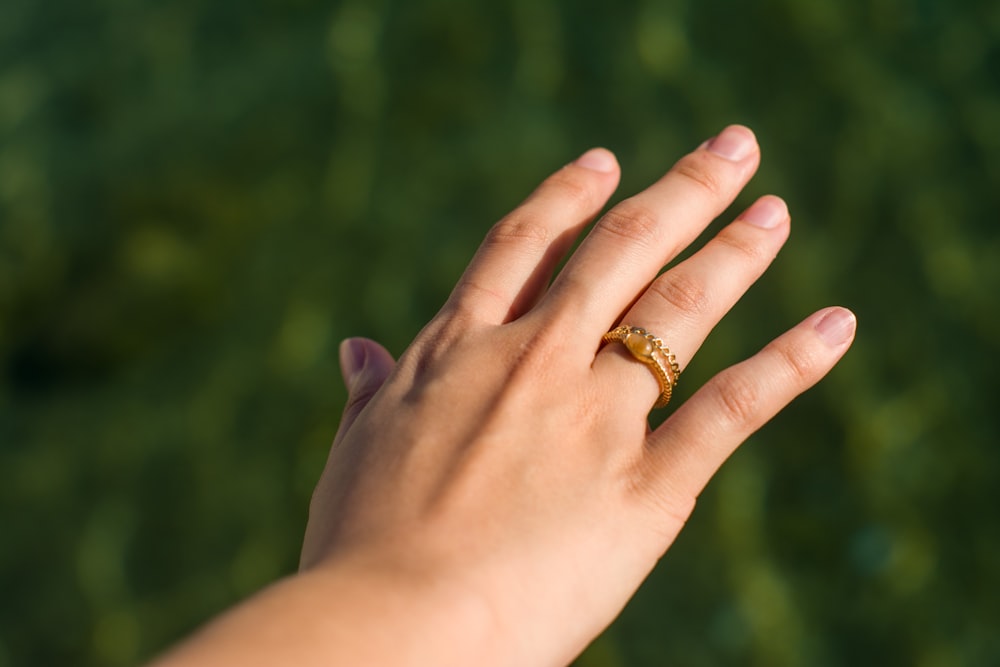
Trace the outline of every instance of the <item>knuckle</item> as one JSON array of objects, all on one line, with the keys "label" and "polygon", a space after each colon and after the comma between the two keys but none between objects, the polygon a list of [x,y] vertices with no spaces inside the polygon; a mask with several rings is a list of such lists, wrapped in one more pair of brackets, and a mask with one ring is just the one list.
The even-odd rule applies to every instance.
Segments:
[{"label": "knuckle", "polygon": [[469,277],[462,277],[457,284],[452,295],[442,309],[441,314],[448,317],[453,321],[470,322],[475,322],[475,314],[484,301],[499,307],[504,307],[509,304],[512,296],[502,291],[490,288]]},{"label": "knuckle", "polygon": [[[475,309],[467,304],[472,299],[460,298],[450,300],[436,317],[429,322],[399,359],[398,365],[407,365],[412,363],[418,375],[428,368],[442,359],[465,337],[471,332],[478,331],[481,327]],[[496,299],[502,306],[504,302],[503,297],[491,291],[483,289],[471,282],[464,282],[459,286],[463,289],[477,291],[475,298]]]},{"label": "knuckle", "polygon": [[716,382],[711,385],[714,389],[716,402],[719,406],[723,419],[739,428],[743,429],[756,423],[761,403],[761,393],[759,384],[750,377],[734,372],[718,377]]},{"label": "knuckle", "polygon": [[606,213],[601,219],[597,228],[603,232],[635,244],[650,245],[657,236],[659,225],[658,217],[650,209],[631,200],[626,200]]},{"label": "knuckle", "polygon": [[626,477],[626,489],[629,495],[636,498],[651,511],[653,519],[652,528],[662,532],[661,537],[671,541],[686,523],[695,509],[697,498],[679,483],[662,475],[662,469],[658,463],[648,464],[636,466],[636,470]]},{"label": "knuckle", "polygon": [[547,226],[527,216],[515,212],[499,221],[489,232],[487,238],[487,243],[491,245],[506,245],[513,244],[525,246],[533,249],[546,247],[551,239],[551,233]]},{"label": "knuckle", "polygon": [[658,529],[662,537],[672,540],[686,524],[695,509],[696,497],[689,495],[683,496],[677,493],[668,493],[662,492],[651,502],[657,513],[659,521],[654,525],[654,529]]},{"label": "knuckle", "polygon": [[570,202],[581,208],[589,208],[596,197],[591,182],[580,174],[566,169],[557,172],[548,178],[543,189],[552,191],[556,198]]},{"label": "knuckle", "polygon": [[522,339],[514,358],[542,369],[549,365],[553,357],[559,355],[566,345],[566,334],[565,329],[553,322],[540,326]]},{"label": "knuckle", "polygon": [[692,316],[698,315],[708,310],[708,296],[703,286],[688,274],[675,271],[655,280],[649,287],[649,291],[661,298],[664,302],[685,314]]},{"label": "knuckle", "polygon": [[775,344],[775,351],[788,376],[792,378],[799,386],[811,384],[815,375],[818,363],[816,358],[807,348],[789,344]]},{"label": "knuckle", "polygon": [[715,241],[724,246],[735,251],[751,264],[756,265],[769,262],[773,257],[770,253],[766,252],[757,240],[749,238],[745,235],[739,234],[728,228],[721,232],[716,236]]},{"label": "knuckle", "polygon": [[683,178],[714,198],[721,197],[723,193],[723,186],[718,175],[707,160],[699,160],[696,155],[691,155],[677,163],[673,169],[673,173]]}]

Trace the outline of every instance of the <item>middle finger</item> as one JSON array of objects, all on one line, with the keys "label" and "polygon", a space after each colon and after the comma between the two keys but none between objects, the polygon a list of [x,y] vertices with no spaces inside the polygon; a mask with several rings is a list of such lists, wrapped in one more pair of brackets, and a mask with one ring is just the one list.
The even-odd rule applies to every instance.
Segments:
[{"label": "middle finger", "polygon": [[660,269],[696,238],[733,200],[755,171],[759,161],[759,152],[753,132],[743,126],[729,126],[721,133],[678,162],[662,179],[642,192],[620,203],[601,218],[559,275],[539,306],[542,316],[560,321],[587,338],[596,338],[608,330],[632,301],[656,276]]}]

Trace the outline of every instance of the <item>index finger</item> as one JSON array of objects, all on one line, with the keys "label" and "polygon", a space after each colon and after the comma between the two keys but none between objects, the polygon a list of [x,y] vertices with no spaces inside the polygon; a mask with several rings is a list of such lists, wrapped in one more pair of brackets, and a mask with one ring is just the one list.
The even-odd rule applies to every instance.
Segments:
[{"label": "index finger", "polygon": [[620,172],[615,158],[608,150],[598,148],[590,150],[546,179],[530,197],[491,229],[457,285],[450,300],[452,304],[476,315],[478,319],[493,324],[504,323],[517,318],[534,303],[549,281],[552,272],[582,228],[595,217],[617,186]]}]

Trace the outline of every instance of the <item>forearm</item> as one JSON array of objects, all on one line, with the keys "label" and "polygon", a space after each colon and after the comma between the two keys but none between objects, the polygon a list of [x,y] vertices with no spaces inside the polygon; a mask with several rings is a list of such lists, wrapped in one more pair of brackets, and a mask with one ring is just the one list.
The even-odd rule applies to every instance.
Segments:
[{"label": "forearm", "polygon": [[351,565],[321,567],[288,578],[274,584],[215,620],[194,636],[154,663],[153,667],[170,667],[282,665],[310,666],[353,665],[404,667],[410,665],[485,665],[498,643],[487,606],[472,595],[440,582],[421,581],[418,577]]}]

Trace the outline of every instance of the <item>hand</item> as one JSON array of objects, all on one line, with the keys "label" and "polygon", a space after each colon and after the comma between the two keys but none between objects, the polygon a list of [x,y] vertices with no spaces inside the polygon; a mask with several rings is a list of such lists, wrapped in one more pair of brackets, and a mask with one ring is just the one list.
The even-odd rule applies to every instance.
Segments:
[{"label": "hand", "polygon": [[661,427],[650,432],[645,417],[660,391],[655,375],[617,343],[600,346],[602,334],[621,322],[645,328],[667,343],[683,369],[718,321],[764,271],[788,236],[790,220],[782,199],[762,197],[695,254],[658,277],[658,272],[700,234],[733,200],[757,168],[760,153],[750,130],[734,125],[677,163],[659,182],[606,212],[549,287],[550,275],[583,227],[595,217],[617,185],[620,173],[612,154],[597,148],[552,175],[526,201],[491,230],[444,307],[394,365],[391,356],[373,341],[347,340],[341,352],[350,398],[326,467],[313,498],[302,559],[303,569],[366,563],[393,578],[478,600],[492,645],[476,663],[533,665],[566,664],[614,618],[684,525],[702,488],[731,451],[795,397],[826,374],[851,344],[854,316],[839,307],[820,311],[780,337],[753,358],[725,370],[679,405]]}]

